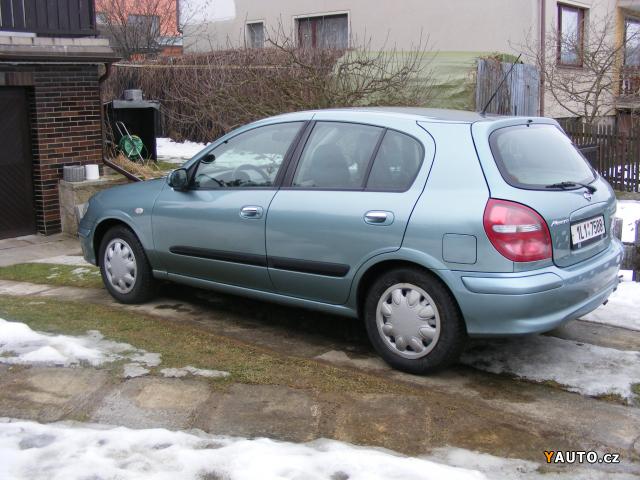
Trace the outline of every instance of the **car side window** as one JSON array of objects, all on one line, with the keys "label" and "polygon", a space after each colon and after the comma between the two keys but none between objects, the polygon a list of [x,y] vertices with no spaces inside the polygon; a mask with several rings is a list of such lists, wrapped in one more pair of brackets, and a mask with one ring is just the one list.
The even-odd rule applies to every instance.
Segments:
[{"label": "car side window", "polygon": [[375,158],[366,186],[366,190],[403,191],[407,190],[413,182],[421,165],[424,154],[421,144],[416,140],[408,135],[392,130],[388,130],[385,135]]},{"label": "car side window", "polygon": [[259,127],[240,134],[219,145],[200,161],[195,172],[192,185],[194,189],[236,188],[243,187],[266,187],[273,186],[277,175],[285,156],[304,122],[289,122]]},{"label": "car side window", "polygon": [[303,151],[294,176],[292,186],[299,188],[341,189],[362,189],[364,185],[366,172],[373,153],[383,129],[378,127],[351,123],[331,122],[318,122],[314,127]]}]

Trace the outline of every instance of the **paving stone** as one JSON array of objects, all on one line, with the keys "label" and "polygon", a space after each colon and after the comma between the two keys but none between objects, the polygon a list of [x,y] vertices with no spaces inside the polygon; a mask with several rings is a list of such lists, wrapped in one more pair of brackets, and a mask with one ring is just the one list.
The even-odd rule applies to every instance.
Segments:
[{"label": "paving stone", "polygon": [[434,432],[432,420],[433,416],[427,404],[420,396],[403,396],[391,394],[364,394],[362,395],[352,395],[349,401],[344,401],[337,405],[331,415],[324,414],[322,419],[323,435],[356,444],[380,446],[399,451],[423,452],[427,450]]},{"label": "paving stone", "polygon": [[210,387],[208,383],[181,379],[135,378],[122,383],[103,398],[101,402],[91,415],[91,420],[96,422],[109,424],[124,425],[134,428],[149,428],[160,427],[172,429],[183,429],[191,427],[191,420],[195,412],[210,397]]},{"label": "paving stone", "polygon": [[232,435],[251,437],[265,437],[293,441],[307,441],[317,438],[318,425],[320,414],[320,407],[310,393],[281,386],[235,384],[225,393],[214,393],[200,410],[194,426],[215,434]]},{"label": "paving stone", "polygon": [[43,422],[49,422],[79,415],[94,403],[94,396],[107,385],[109,378],[106,372],[93,369],[76,368],[30,367],[14,366],[0,370],[0,412],[5,416],[20,418],[28,418]]}]

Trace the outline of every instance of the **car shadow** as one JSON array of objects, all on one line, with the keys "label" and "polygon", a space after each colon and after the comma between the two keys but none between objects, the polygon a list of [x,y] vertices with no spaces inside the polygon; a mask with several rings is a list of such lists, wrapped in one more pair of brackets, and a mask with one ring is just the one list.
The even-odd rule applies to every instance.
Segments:
[{"label": "car shadow", "polygon": [[162,285],[161,296],[177,303],[169,305],[161,305],[155,308],[171,308],[179,311],[183,307],[180,302],[188,303],[210,313],[204,321],[210,322],[231,321],[238,327],[249,329],[259,335],[271,334],[290,341],[298,339],[308,344],[314,344],[320,348],[343,350],[360,354],[373,354],[373,349],[369,342],[364,324],[358,319],[333,315],[300,308],[291,307],[186,286],[174,284]]}]

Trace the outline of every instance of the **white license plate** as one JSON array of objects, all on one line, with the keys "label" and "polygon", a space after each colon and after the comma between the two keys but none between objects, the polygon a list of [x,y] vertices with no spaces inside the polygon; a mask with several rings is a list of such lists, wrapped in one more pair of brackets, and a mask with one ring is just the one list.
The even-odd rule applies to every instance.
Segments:
[{"label": "white license plate", "polygon": [[599,216],[580,222],[571,225],[572,244],[573,248],[579,248],[587,244],[592,243],[606,236],[606,232],[604,218],[603,216]]}]

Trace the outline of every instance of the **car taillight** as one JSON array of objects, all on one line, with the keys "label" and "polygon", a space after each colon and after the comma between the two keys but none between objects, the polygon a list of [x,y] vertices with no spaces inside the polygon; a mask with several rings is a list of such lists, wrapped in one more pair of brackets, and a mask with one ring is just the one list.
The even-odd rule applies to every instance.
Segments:
[{"label": "car taillight", "polygon": [[490,241],[500,254],[515,262],[528,262],[549,259],[552,255],[552,248],[550,234],[546,223],[542,217],[532,209],[519,203],[495,199],[489,199],[484,212],[483,222],[485,231]]}]

